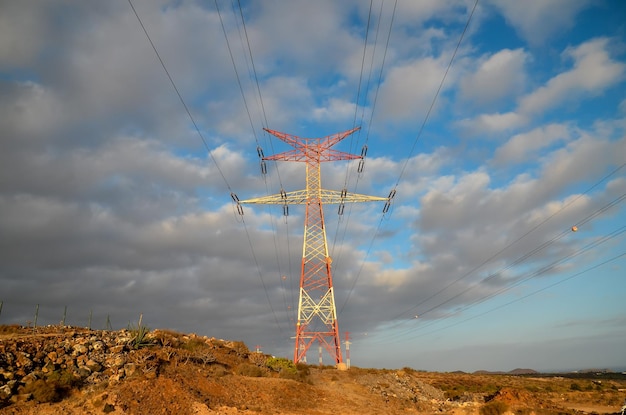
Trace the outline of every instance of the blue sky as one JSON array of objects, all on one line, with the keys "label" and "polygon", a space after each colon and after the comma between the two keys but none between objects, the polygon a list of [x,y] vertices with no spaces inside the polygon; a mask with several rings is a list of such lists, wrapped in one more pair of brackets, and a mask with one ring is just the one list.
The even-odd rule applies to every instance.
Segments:
[{"label": "blue sky", "polygon": [[597,367],[626,368],[625,244],[626,142],[626,5],[620,1],[479,1],[457,50],[475,1],[371,1],[350,1],[309,1],[243,2],[212,1],[131,1],[194,121],[184,108],[128,1],[4,1],[0,3],[0,296],[3,305],[0,324],[30,322],[39,303],[39,324],[58,324],[67,305],[69,324],[101,326],[109,319],[117,329],[137,320],[141,312],[149,326],[243,341],[278,356],[292,356],[304,209],[292,206],[286,219],[281,209],[245,206],[243,219],[236,214],[230,192],[242,199],[304,188],[304,172],[301,163],[268,163],[268,176],[260,175],[257,145],[268,156],[290,148],[262,131],[264,127],[304,137],[322,137],[360,125],[362,129],[336,147],[359,154],[363,145],[368,147],[363,175],[357,175],[357,162],[328,163],[323,168],[323,187],[381,196],[397,191],[390,211],[383,216],[381,202],[349,206],[340,219],[335,205],[326,208],[327,233],[333,264],[340,332],[351,332],[351,364],[363,367],[409,367],[437,371],[511,370],[521,366],[545,371]]}]

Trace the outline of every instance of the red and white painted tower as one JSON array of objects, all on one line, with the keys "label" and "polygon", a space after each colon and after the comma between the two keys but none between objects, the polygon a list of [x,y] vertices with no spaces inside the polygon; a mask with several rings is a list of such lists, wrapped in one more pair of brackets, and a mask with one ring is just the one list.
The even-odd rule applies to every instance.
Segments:
[{"label": "red and white painted tower", "polygon": [[345,160],[363,159],[364,155],[351,154],[330,148],[359,129],[358,127],[347,131],[322,138],[303,138],[267,129],[264,130],[295,148],[293,150],[262,158],[266,160],[304,162],[306,169],[306,189],[286,193],[283,189],[279,194],[239,201],[243,204],[280,204],[286,206],[290,204],[304,204],[306,209],[298,310],[294,352],[294,363],[306,361],[306,354],[313,343],[317,342],[326,349],[336,363],[343,363],[335,303],[331,268],[332,260],[329,255],[324,221],[323,204],[339,204],[341,213],[344,203],[375,201],[389,201],[385,198],[350,193],[346,190],[336,191],[323,189],[321,185],[321,162]]}]

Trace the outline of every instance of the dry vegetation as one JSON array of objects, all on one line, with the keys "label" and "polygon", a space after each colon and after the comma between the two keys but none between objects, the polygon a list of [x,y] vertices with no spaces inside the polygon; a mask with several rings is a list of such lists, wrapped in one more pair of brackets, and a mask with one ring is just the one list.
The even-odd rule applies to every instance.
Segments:
[{"label": "dry vegetation", "polygon": [[289,360],[252,352],[242,343],[160,330],[137,329],[108,332],[62,327],[30,329],[14,326],[0,326],[0,414],[241,414],[433,414],[437,413],[489,415],[512,414],[578,414],[582,413],[617,414],[626,395],[626,376],[615,373],[575,375],[509,375],[423,372],[408,368],[397,370],[353,368],[342,372],[334,368],[294,364]]}]

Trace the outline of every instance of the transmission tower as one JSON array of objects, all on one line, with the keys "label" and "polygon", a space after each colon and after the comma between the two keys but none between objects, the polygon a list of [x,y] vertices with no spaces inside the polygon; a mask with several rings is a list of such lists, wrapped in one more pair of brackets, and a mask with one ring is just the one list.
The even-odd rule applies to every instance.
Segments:
[{"label": "transmission tower", "polygon": [[321,188],[321,162],[361,159],[358,172],[362,171],[365,148],[361,155],[351,154],[330,148],[360,128],[358,127],[341,133],[321,138],[303,138],[267,129],[264,130],[292,146],[293,150],[262,158],[262,171],[264,171],[264,161],[289,161],[306,163],[306,189],[286,193],[282,188],[279,194],[245,200],[237,203],[254,204],[272,204],[283,205],[283,214],[288,215],[288,204],[302,204],[306,206],[303,247],[294,353],[294,363],[306,361],[306,354],[312,344],[316,341],[327,350],[336,363],[343,363],[334,295],[331,268],[332,261],[328,250],[323,211],[323,204],[338,204],[341,215],[345,203],[377,201],[387,201],[386,209],[390,198],[377,197],[350,193],[345,188],[341,191],[328,190]]}]

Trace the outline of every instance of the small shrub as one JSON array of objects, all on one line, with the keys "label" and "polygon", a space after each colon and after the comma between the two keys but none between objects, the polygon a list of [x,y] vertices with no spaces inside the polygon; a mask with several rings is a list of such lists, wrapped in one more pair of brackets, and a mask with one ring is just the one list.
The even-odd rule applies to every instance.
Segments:
[{"label": "small shrub", "polygon": [[310,369],[309,365],[301,362],[296,364],[296,368],[298,373],[303,376],[308,376],[310,373]]},{"label": "small shrub", "polygon": [[133,338],[130,343],[133,349],[137,349],[149,346],[153,344],[151,340],[146,336],[149,332],[149,328],[145,326],[140,325],[133,329],[132,328]]},{"label": "small shrub", "polygon": [[239,357],[246,358],[250,355],[250,352],[248,348],[243,341],[235,341],[233,342],[232,343],[232,350],[234,350]]},{"label": "small shrub", "polygon": [[208,348],[209,347],[202,338],[195,337],[190,339],[186,342],[181,345],[182,349],[194,352],[200,349]]},{"label": "small shrub", "polygon": [[493,400],[484,405],[478,410],[481,415],[501,415],[505,413],[508,409],[508,405],[501,401],[497,401]]},{"label": "small shrub", "polygon": [[183,334],[170,330],[158,330],[154,332],[154,341],[159,345],[165,347],[179,347]]},{"label": "small shrub", "polygon": [[218,365],[211,369],[211,376],[218,378],[226,376],[229,372],[222,366]]},{"label": "small shrub", "polygon": [[581,386],[577,383],[576,384],[575,382],[570,385],[570,390],[575,391],[582,391],[582,390]]},{"label": "small shrub", "polygon": [[15,325],[0,325],[0,334],[10,334],[19,333],[20,331],[20,327],[21,326],[13,324]]},{"label": "small shrub", "polygon": [[49,382],[43,379],[39,379],[35,381],[26,385],[24,389],[24,393],[30,393],[35,401],[39,403],[46,403],[57,402],[61,400],[63,395],[62,389],[54,382]]},{"label": "small shrub", "polygon": [[254,352],[256,353],[250,353],[249,357],[248,355],[248,360],[252,363],[258,366],[265,366],[268,356],[262,353],[258,353]]},{"label": "small shrub", "polygon": [[262,377],[263,373],[262,369],[255,365],[247,363],[242,363],[235,368],[235,373],[242,376],[253,377]]},{"label": "small shrub", "polygon": [[133,349],[137,349],[149,346],[154,344],[153,340],[147,336],[150,331],[148,327],[142,324],[143,315],[141,315],[137,326],[131,329],[131,333],[133,334],[133,338],[130,342],[130,344]]},{"label": "small shrub", "polygon": [[46,380],[50,383],[55,385],[60,388],[68,389],[79,386],[81,382],[80,378],[76,377],[72,371],[68,370],[57,370],[52,372],[47,376]]}]

